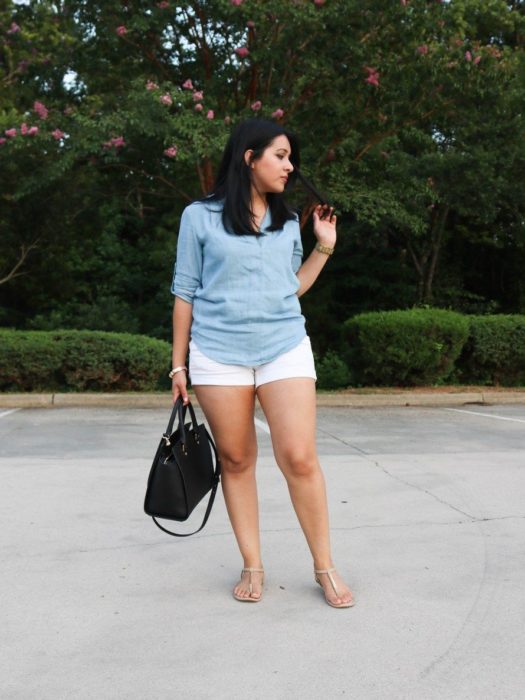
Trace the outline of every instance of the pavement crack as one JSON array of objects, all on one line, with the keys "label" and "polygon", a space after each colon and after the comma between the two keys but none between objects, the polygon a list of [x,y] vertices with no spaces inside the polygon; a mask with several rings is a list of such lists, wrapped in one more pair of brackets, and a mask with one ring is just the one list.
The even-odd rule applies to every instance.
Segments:
[{"label": "pavement crack", "polygon": [[393,474],[390,472],[377,461],[369,457],[364,458],[371,462],[387,475],[398,482],[415,489],[430,496],[432,498],[441,504],[446,506],[455,511],[473,520],[478,520],[476,517],[446,501],[428,490]]},{"label": "pavement crack", "polygon": [[390,477],[398,482],[415,489],[428,495],[438,502],[463,515],[473,520],[477,520],[476,517],[440,498],[426,489],[403,479],[391,473],[376,460],[364,451],[339,437],[332,434],[328,431],[322,430],[325,434],[329,435],[334,439],[343,444],[361,453],[362,457],[373,464]]}]

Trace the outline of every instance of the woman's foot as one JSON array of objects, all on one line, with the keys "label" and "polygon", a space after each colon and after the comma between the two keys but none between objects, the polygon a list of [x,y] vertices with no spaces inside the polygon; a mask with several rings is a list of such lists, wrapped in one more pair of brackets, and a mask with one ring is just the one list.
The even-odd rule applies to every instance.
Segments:
[{"label": "woman's foot", "polygon": [[262,568],[246,567],[241,570],[241,577],[239,582],[235,587],[233,591],[234,598],[242,602],[258,602],[262,596],[262,588],[264,577],[264,572]]},{"label": "woman's foot", "polygon": [[333,607],[352,607],[355,603],[352,593],[337,572],[335,568],[319,569],[314,570],[315,574],[315,579],[323,588],[326,602]]}]

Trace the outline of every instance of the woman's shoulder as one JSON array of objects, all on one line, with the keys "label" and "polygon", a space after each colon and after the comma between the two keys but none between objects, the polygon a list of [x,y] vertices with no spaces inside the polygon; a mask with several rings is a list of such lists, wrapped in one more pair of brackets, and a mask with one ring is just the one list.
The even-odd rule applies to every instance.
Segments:
[{"label": "woman's shoulder", "polygon": [[203,217],[207,217],[211,214],[222,215],[223,203],[216,201],[209,201],[206,199],[201,200],[196,200],[187,205],[182,212],[182,218],[189,220],[202,220]]},{"label": "woman's shoulder", "polygon": [[298,207],[291,207],[291,212],[293,216],[293,221],[297,223],[299,223],[300,219],[301,211]]}]

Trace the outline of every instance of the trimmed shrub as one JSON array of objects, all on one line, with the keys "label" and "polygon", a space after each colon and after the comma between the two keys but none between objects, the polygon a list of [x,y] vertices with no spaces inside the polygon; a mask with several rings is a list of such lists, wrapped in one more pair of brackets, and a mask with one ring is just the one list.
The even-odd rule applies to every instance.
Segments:
[{"label": "trimmed shrub", "polygon": [[525,385],[525,315],[486,315],[486,316],[469,316],[470,331],[468,340],[458,361],[458,374],[462,381],[477,383],[510,386]]},{"label": "trimmed shrub", "polygon": [[169,387],[164,376],[170,363],[171,348],[168,342],[139,335],[109,332],[68,330],[48,331],[25,331],[0,329],[0,391],[145,391]]},{"label": "trimmed shrub", "polygon": [[322,389],[334,389],[346,387],[352,383],[352,376],[346,364],[336,352],[330,350],[320,359],[316,360],[317,388]]},{"label": "trimmed shrub", "polygon": [[458,313],[440,309],[414,309],[408,310],[362,313],[346,321],[343,327],[343,337],[346,346],[345,357],[347,364],[360,384],[402,386],[413,386],[430,385],[442,382],[450,375],[468,337],[468,318]]}]

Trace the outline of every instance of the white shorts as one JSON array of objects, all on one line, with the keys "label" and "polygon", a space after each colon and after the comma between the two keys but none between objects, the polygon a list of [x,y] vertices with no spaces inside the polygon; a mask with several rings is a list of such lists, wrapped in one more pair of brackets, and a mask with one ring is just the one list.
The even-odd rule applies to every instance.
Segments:
[{"label": "white shorts", "polygon": [[263,384],[276,380],[301,377],[307,377],[317,379],[310,339],[306,335],[301,342],[291,350],[286,352],[269,362],[255,367],[224,364],[207,357],[199,350],[192,339],[189,346],[190,351],[189,372],[191,385],[253,386],[258,387]]}]

